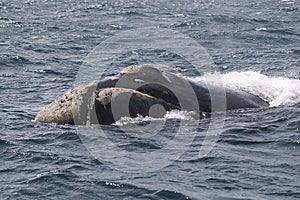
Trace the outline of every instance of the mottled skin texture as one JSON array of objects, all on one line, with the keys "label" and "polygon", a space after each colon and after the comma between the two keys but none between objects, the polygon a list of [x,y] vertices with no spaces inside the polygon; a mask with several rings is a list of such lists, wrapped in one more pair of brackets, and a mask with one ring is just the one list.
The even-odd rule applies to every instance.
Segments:
[{"label": "mottled skin texture", "polygon": [[78,95],[76,91],[77,90],[73,90],[68,92],[54,101],[49,105],[39,112],[36,116],[35,120],[39,122],[49,123],[66,124],[74,124],[73,116],[72,111],[72,102],[74,97]]},{"label": "mottled skin texture", "polygon": [[89,102],[93,100],[93,95],[92,95],[95,90],[98,81],[95,81],[90,84],[86,86],[80,86],[70,91],[59,97],[54,101],[38,113],[35,120],[39,122],[49,123],[64,124],[85,124],[87,119],[88,106]]},{"label": "mottled skin texture", "polygon": [[[135,117],[139,115],[145,116],[149,116],[149,110],[152,106],[157,104],[161,106],[167,111],[174,109],[191,110],[196,110],[209,113],[212,112],[210,90],[217,93],[224,88],[217,86],[210,86],[208,90],[207,85],[193,82],[171,73],[159,70],[152,67],[130,66],[121,71],[118,77],[114,77],[99,81],[95,81],[86,86],[81,86],[74,89],[59,97],[37,114],[35,120],[41,122],[63,124],[77,124],[83,125],[89,123],[111,124],[123,117]],[[224,110],[218,108],[213,111],[221,111],[237,109],[267,107],[268,103],[256,96],[243,91],[236,90],[225,88],[225,98],[226,104]],[[196,98],[195,102],[188,95],[184,99],[184,108],[175,94],[180,94],[185,95],[188,89],[182,85],[188,84]],[[156,117],[162,117],[162,113],[158,113]],[[115,109],[111,108],[112,102],[118,102],[113,104]],[[127,98],[128,104],[125,103]]]}]

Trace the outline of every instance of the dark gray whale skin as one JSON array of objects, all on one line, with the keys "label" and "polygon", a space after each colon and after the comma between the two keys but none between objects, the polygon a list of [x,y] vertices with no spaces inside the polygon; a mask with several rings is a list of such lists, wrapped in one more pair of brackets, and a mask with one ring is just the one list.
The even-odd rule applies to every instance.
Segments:
[{"label": "dark gray whale skin", "polygon": [[[98,83],[97,90],[107,87],[114,87],[119,83],[118,87],[135,89],[140,92],[144,93],[163,100],[174,105],[175,106],[180,108],[180,104],[176,96],[173,91],[174,91],[178,94],[184,93],[186,88],[182,86],[182,82],[188,82],[194,91],[197,99],[200,111],[210,113],[212,110],[211,96],[210,91],[218,92],[223,90],[225,93],[225,110],[229,110],[249,108],[255,108],[268,107],[269,103],[256,96],[240,90],[236,90],[227,88],[223,89],[222,87],[210,85],[209,89],[206,84],[196,83],[171,73],[159,70],[153,67],[145,66],[135,66],[130,66],[122,70],[119,76],[112,79],[107,79]],[[213,111],[224,111],[217,108]],[[193,110],[194,106],[191,106],[188,110]],[[194,103],[192,102],[187,102],[188,103]]]},{"label": "dark gray whale skin", "polygon": [[[173,109],[178,109],[177,107],[160,99],[154,97],[131,89],[121,88],[114,88],[105,88],[99,91],[100,92],[96,95],[95,102],[95,112],[97,120],[97,123],[102,124],[109,125],[117,121],[122,117],[129,117],[134,118],[140,115],[144,117],[150,115],[149,111],[153,105],[160,105],[165,109],[152,110],[151,116],[158,118],[164,117],[166,111],[170,111]],[[113,114],[112,107],[112,101],[114,101],[114,107],[115,111]],[[127,98],[129,101],[129,105],[125,103]]]}]

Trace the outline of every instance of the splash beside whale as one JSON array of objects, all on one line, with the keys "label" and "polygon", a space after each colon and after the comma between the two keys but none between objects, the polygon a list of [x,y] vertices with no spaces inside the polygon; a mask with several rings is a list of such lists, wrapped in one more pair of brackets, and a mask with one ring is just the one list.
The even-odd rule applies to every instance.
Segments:
[{"label": "splash beside whale", "polygon": [[[47,106],[37,114],[35,121],[47,123],[70,124],[84,125],[88,123],[95,124],[111,124],[123,117],[149,116],[154,117],[163,117],[165,112],[173,109],[208,113],[219,111],[249,108],[269,107],[269,103],[256,96],[243,91],[226,88],[219,86],[196,83],[174,74],[151,67],[134,65],[123,69],[117,77],[107,79],[99,81],[94,81],[88,85],[84,86],[80,86],[59,97],[49,105]],[[212,107],[211,93],[221,94],[223,90],[224,96],[224,108],[216,106]]]}]

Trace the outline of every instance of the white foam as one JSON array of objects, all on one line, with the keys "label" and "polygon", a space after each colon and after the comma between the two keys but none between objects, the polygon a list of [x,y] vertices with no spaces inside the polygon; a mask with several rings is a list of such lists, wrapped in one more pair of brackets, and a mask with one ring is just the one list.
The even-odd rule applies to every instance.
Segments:
[{"label": "white foam", "polygon": [[123,126],[128,124],[137,123],[151,122],[156,121],[160,121],[170,119],[190,120],[195,119],[194,117],[195,113],[191,111],[186,111],[173,110],[166,112],[166,113],[163,118],[144,117],[140,115],[134,118],[128,117],[123,117],[116,122],[114,124],[118,126]]},{"label": "white foam", "polygon": [[168,112],[166,112],[165,117],[167,119],[174,119],[187,120],[191,120],[196,118],[194,117],[196,114],[196,113],[192,111],[184,111],[176,110],[172,110]]},{"label": "white foam", "polygon": [[[225,87],[242,90],[252,94],[256,95],[270,103],[270,107],[273,107],[285,105],[289,106],[294,105],[300,102],[300,80],[283,77],[275,77],[267,76],[258,72],[250,71],[245,72],[232,72],[225,74],[221,74],[220,76],[224,86]],[[205,78],[209,75],[193,78],[190,79],[198,82],[205,82]]]},{"label": "white foam", "polygon": [[257,28],[254,30],[259,31],[266,31],[268,29],[265,27],[261,27],[263,28]]}]

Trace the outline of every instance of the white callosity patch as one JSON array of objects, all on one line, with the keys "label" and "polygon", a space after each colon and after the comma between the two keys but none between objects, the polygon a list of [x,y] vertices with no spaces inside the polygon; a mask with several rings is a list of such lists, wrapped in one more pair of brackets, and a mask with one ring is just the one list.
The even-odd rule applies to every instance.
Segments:
[{"label": "white callosity patch", "polygon": [[92,93],[98,82],[99,81],[92,81],[89,85],[83,86],[79,86],[75,88],[60,96],[54,101],[37,114],[35,121],[47,123],[67,124],[74,123],[74,119],[78,123],[82,124],[86,124],[89,119],[89,113],[92,108],[90,104],[93,104],[94,97]]}]

